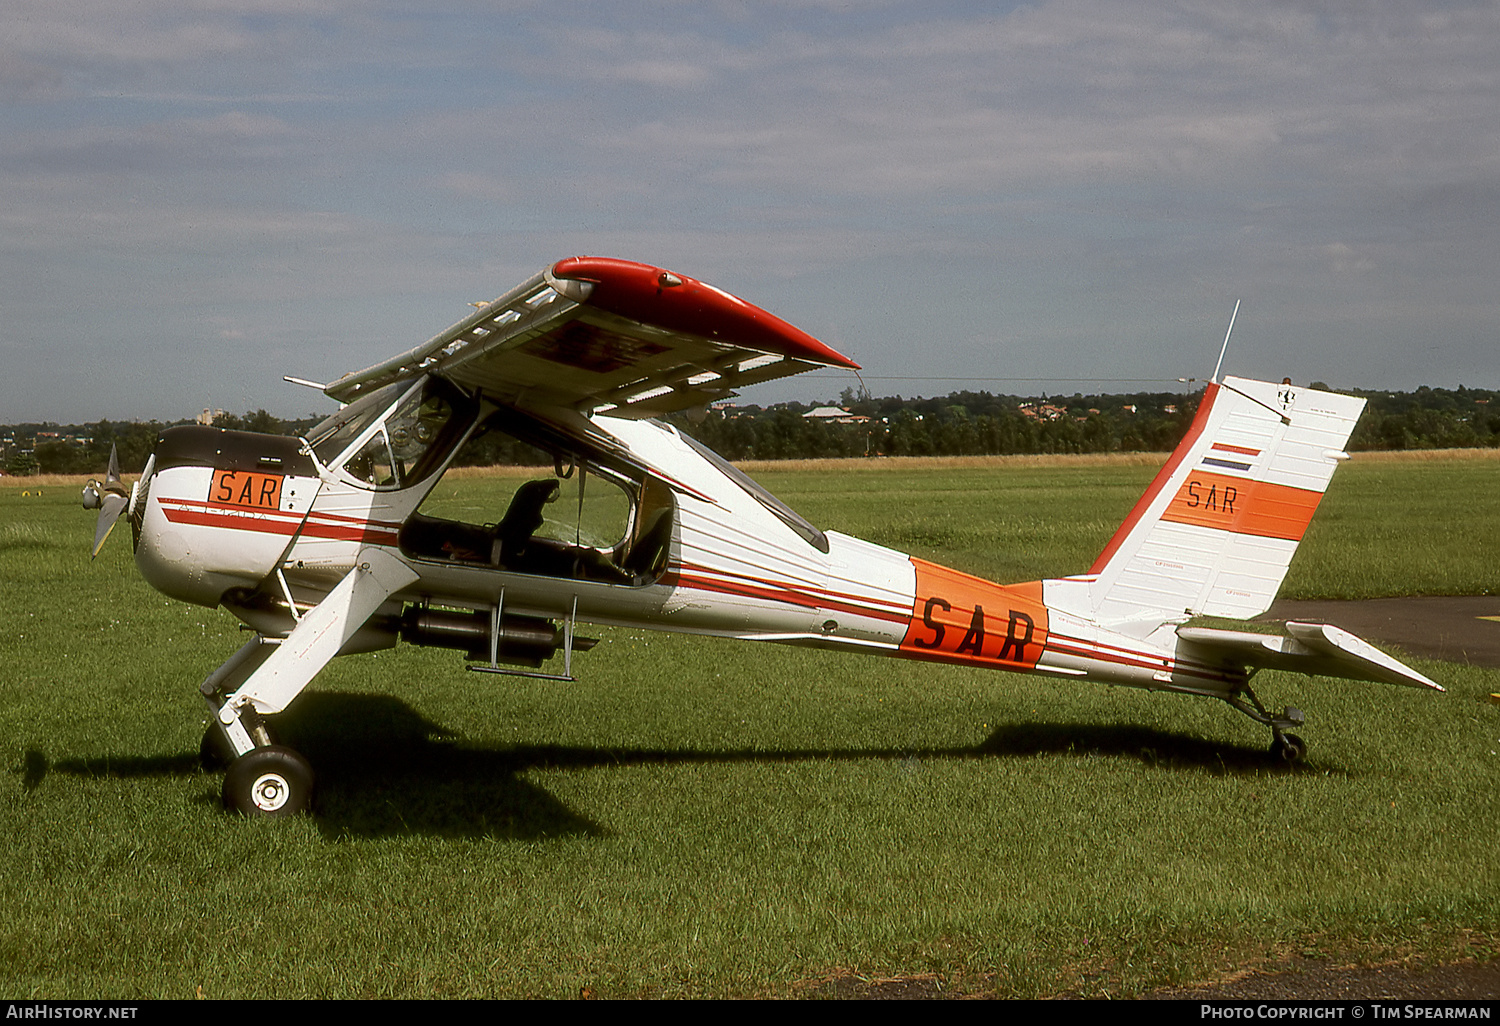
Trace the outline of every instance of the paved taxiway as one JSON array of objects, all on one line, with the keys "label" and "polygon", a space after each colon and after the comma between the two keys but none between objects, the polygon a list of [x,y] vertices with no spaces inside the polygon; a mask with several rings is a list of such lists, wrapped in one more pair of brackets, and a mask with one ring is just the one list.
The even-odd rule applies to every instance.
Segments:
[{"label": "paved taxiway", "polygon": [[1260,620],[1264,622],[1303,620],[1333,624],[1370,641],[1398,648],[1410,655],[1500,669],[1500,596],[1389,598],[1359,601],[1277,601]]}]

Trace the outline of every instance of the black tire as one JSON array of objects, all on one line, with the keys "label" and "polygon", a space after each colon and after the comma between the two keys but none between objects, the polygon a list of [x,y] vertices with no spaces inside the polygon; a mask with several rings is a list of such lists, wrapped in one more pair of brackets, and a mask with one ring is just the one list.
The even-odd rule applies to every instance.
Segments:
[{"label": "black tire", "polygon": [[1292,734],[1284,734],[1273,743],[1272,753],[1289,765],[1296,765],[1305,761],[1307,754],[1307,745],[1299,736]]},{"label": "black tire", "polygon": [[223,801],[226,808],[246,816],[280,818],[311,812],[314,777],[309,763],[298,753],[288,748],[275,745],[256,749],[236,759],[229,767],[223,785]]}]

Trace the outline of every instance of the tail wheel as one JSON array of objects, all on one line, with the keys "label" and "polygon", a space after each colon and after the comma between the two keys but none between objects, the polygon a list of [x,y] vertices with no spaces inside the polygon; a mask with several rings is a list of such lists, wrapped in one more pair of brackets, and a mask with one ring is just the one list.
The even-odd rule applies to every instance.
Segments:
[{"label": "tail wheel", "polygon": [[298,753],[291,749],[275,745],[255,749],[235,759],[227,771],[223,786],[223,801],[226,808],[246,816],[281,818],[309,812],[312,804],[314,776],[309,763]]},{"label": "tail wheel", "polygon": [[1305,761],[1307,754],[1307,745],[1300,737],[1294,734],[1278,734],[1273,742],[1271,752],[1289,765],[1296,765]]}]

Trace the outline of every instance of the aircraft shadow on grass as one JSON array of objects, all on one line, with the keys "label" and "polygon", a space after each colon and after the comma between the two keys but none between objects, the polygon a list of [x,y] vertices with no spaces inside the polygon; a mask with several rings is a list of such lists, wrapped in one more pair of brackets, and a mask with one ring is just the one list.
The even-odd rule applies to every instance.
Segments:
[{"label": "aircraft shadow on grass", "polygon": [[[320,770],[316,817],[320,830],[329,837],[377,837],[401,835],[528,840],[574,836],[608,837],[612,831],[574,812],[550,793],[522,778],[526,770],[685,763],[695,764],[819,760],[1024,758],[1049,755],[1100,756],[1131,759],[1173,770],[1253,775],[1285,766],[1263,749],[1211,742],[1193,736],[1138,726],[1029,722],[1003,726],[978,745],[929,748],[740,750],[634,749],[540,745],[493,748],[464,747],[456,733],[430,721],[399,699],[381,695],[310,692],[272,722],[278,740],[316,756]],[[20,770],[24,789],[35,790],[50,772],[95,779],[124,779],[200,775],[203,771],[197,752],[153,756],[68,758],[51,761],[38,749],[27,750]],[[217,785],[201,799],[218,805]]]}]

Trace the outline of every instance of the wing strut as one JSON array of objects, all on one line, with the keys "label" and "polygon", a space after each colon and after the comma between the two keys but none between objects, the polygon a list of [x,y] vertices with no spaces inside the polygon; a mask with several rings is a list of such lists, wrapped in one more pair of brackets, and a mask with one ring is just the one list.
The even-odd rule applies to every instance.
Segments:
[{"label": "wing strut", "polygon": [[[267,743],[254,735],[261,716],[282,712],[391,596],[419,579],[419,575],[398,558],[380,547],[363,547],[353,568],[316,607],[303,614],[290,634],[278,643],[259,638],[247,644],[203,683],[202,690],[237,757]],[[226,696],[223,689],[238,678],[242,681]],[[247,667],[251,671],[241,679],[239,672]]]}]

